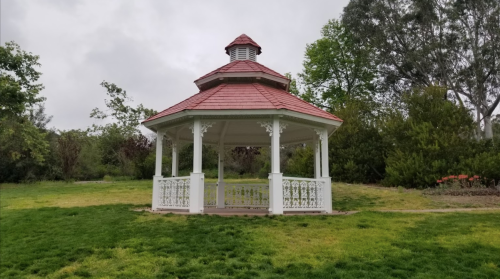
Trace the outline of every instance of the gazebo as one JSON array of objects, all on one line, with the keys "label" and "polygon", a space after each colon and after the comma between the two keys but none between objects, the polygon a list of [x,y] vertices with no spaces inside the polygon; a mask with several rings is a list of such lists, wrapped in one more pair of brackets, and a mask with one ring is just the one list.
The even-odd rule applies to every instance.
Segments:
[{"label": "gazebo", "polygon": [[[156,165],[153,183],[152,210],[172,209],[185,210],[191,213],[203,213],[206,207],[227,208],[267,208],[270,214],[282,214],[288,211],[316,211],[331,213],[332,205],[331,179],[329,175],[328,146],[328,138],[342,123],[341,119],[289,93],[289,79],[257,62],[257,56],[261,54],[261,47],[244,33],[224,48],[230,59],[229,63],[205,75],[194,81],[199,90],[197,94],[145,120],[142,125],[157,133],[156,150]],[[237,184],[231,185],[224,182],[224,146],[237,147],[256,147],[271,146],[271,171],[268,185],[250,184]],[[280,170],[280,149],[283,144],[312,143],[314,147],[314,178],[284,177]],[[202,144],[216,145],[219,151],[217,184],[206,184],[202,167]],[[178,177],[179,154],[178,147],[179,143],[193,143],[193,167],[190,176]],[[172,177],[162,177],[162,144],[165,136],[172,140]]]}]

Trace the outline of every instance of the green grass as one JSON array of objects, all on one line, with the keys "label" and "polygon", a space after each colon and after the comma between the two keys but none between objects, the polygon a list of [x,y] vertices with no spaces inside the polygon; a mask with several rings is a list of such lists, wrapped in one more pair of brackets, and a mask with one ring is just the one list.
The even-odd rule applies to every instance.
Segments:
[{"label": "green grass", "polygon": [[[151,181],[128,181],[106,184],[88,184],[80,185],[48,182],[36,185],[3,185],[0,189],[0,278],[500,278],[500,211],[467,213],[411,214],[364,211],[353,215],[329,216],[295,216],[239,217],[161,215],[132,211],[131,208],[150,204]],[[387,207],[398,199],[403,204],[414,198],[412,193],[379,193],[385,189],[343,189],[344,197],[350,197],[352,201],[344,200],[341,207],[370,210]],[[403,195],[405,202],[393,196]],[[340,189],[336,186],[337,194],[340,199]]]}]

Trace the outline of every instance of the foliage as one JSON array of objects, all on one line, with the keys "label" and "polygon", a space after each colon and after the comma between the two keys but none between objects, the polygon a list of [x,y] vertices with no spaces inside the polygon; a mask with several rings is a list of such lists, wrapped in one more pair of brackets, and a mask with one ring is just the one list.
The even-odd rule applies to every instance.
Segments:
[{"label": "foliage", "polygon": [[284,168],[284,172],[287,176],[298,177],[314,177],[314,151],[312,146],[309,145],[305,146],[301,146],[295,147],[295,149],[291,155]]},{"label": "foliage", "polygon": [[147,178],[151,178],[154,174],[154,164],[151,164],[146,158],[153,154],[153,142],[146,137],[141,134],[129,138],[122,144],[121,151],[125,156],[128,159],[132,161],[134,165],[135,177],[141,179]]},{"label": "foliage", "polygon": [[290,79],[289,93],[290,93],[296,96],[299,96],[300,94],[298,87],[297,80],[294,78],[293,78],[291,73],[285,73],[285,78],[286,76],[289,80]]},{"label": "foliage", "polygon": [[333,179],[337,181],[372,183],[381,180],[384,176],[384,172],[385,164],[384,160],[387,150],[387,145],[382,136],[377,125],[377,117],[372,112],[376,104],[359,101],[352,101],[343,108],[334,113],[345,121],[330,138],[329,143],[329,155],[331,159],[331,168],[330,172]]},{"label": "foliage", "polygon": [[[45,126],[51,118],[44,117],[43,104],[44,98],[38,95],[43,88],[42,84],[37,83],[41,73],[35,69],[40,66],[38,62],[39,57],[24,51],[14,42],[7,42],[4,46],[0,46],[0,156],[0,181],[32,180],[36,174],[36,166],[42,166],[49,149],[49,145],[46,139],[47,135],[45,130],[34,125]],[[37,106],[42,107],[38,112],[34,112]],[[37,118],[44,121],[36,122]]]},{"label": "foliage", "polygon": [[360,99],[371,98],[376,93],[374,83],[375,76],[374,71],[374,67],[371,61],[370,50],[354,41],[350,32],[343,24],[336,20],[330,20],[322,29],[321,33],[322,37],[315,42],[306,46],[305,59],[303,63],[304,68],[303,72],[299,75],[305,88],[305,92],[300,95],[303,99],[324,108],[331,110],[343,107],[346,102],[353,99]]},{"label": "foliage", "polygon": [[41,65],[38,61],[39,57],[25,51],[21,50],[20,46],[13,42],[6,42],[4,46],[0,46],[0,98],[2,101],[0,108],[0,120],[7,116],[22,116],[26,111],[45,100],[45,98],[37,96],[43,88],[42,84],[36,83],[42,74],[35,69]]},{"label": "foliage", "polygon": [[406,113],[397,109],[390,111],[387,116],[383,128],[383,136],[389,143],[391,148],[386,160],[386,175],[383,181],[385,185],[401,185],[407,187],[421,187],[434,185],[436,180],[444,174],[454,171],[460,160],[460,155],[465,154],[472,134],[473,121],[470,115],[466,110],[443,98],[444,89],[439,87],[430,87],[422,91],[416,90],[403,96],[402,101]]},{"label": "foliage", "polygon": [[128,98],[127,92],[113,83],[102,81],[101,86],[105,88],[110,99],[104,101],[108,111],[102,111],[98,108],[94,108],[89,117],[101,120],[109,118],[116,122],[104,125],[93,125],[91,131],[103,133],[109,129],[117,130],[126,137],[132,136],[131,135],[140,133],[137,127],[140,125],[140,121],[158,113],[151,109],[147,109],[141,104],[134,108],[127,104],[129,102],[133,100],[129,97]]},{"label": "foliage", "polygon": [[85,135],[83,132],[76,130],[69,131],[65,131],[61,132],[58,141],[58,149],[59,155],[61,159],[61,166],[64,177],[67,180],[74,178],[74,174],[82,148],[83,142],[85,139]]},{"label": "foliage", "polygon": [[484,117],[486,138],[492,138],[490,117],[500,101],[499,80],[498,72],[500,68],[500,23],[499,25],[500,5],[497,0],[445,0],[441,1],[425,0],[412,1],[408,0],[352,0],[344,10],[342,21],[351,31],[356,42],[373,50],[378,73],[380,77],[380,86],[393,94],[385,97],[397,102],[403,93],[418,87],[428,87],[434,85],[446,87],[454,98],[463,105],[469,103],[478,111],[476,120],[477,126]]}]

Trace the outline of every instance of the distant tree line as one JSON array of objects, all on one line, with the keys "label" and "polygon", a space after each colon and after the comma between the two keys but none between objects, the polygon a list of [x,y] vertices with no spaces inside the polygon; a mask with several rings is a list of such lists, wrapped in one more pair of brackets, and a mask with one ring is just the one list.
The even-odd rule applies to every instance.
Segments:
[{"label": "distant tree line", "polygon": [[[494,115],[500,101],[500,3],[496,0],[351,0],[339,20],[331,20],[321,29],[321,38],[306,47],[302,72],[296,77],[286,74],[292,80],[289,92],[344,119],[342,126],[329,138],[330,173],[334,181],[369,183],[382,183],[389,186],[424,187],[434,186],[439,177],[461,174],[478,175],[499,182],[500,176],[500,117]],[[149,179],[154,175],[155,155],[155,134],[142,134],[138,128],[141,120],[157,112],[140,105],[132,107],[126,91],[114,84],[104,81],[100,83],[107,94],[104,111],[97,108],[91,111],[90,117],[105,124],[95,124],[85,130],[61,131],[47,128],[51,118],[45,114],[44,99],[38,95],[44,86],[37,82],[40,76],[38,56],[26,52],[13,42],[7,42],[0,50],[0,182],[12,182],[46,180],[92,180],[110,176],[116,179]],[[240,147],[225,149],[225,172],[227,177],[267,177],[270,170],[268,148]],[[313,177],[313,150],[305,143],[282,147],[281,152],[281,168],[287,176]],[[207,144],[203,149],[203,167],[206,177],[217,177],[217,149]],[[180,145],[180,175],[187,175],[192,167],[192,144]],[[163,174],[169,176],[171,161],[171,142],[166,138],[163,155]]]}]

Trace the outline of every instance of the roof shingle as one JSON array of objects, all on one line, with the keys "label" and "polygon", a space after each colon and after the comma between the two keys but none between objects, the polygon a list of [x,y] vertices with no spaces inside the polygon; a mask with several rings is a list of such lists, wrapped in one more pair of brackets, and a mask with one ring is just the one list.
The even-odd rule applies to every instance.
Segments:
[{"label": "roof shingle", "polygon": [[217,86],[201,92],[147,119],[146,122],[186,110],[249,110],[284,109],[332,120],[341,121],[341,119],[283,90],[256,83],[250,83],[246,84],[221,84]]},{"label": "roof shingle", "polygon": [[254,72],[261,72],[281,78],[289,80],[288,78],[270,69],[263,65],[253,61],[249,60],[236,60],[229,63],[195,80],[195,82],[213,75],[219,73]]}]

